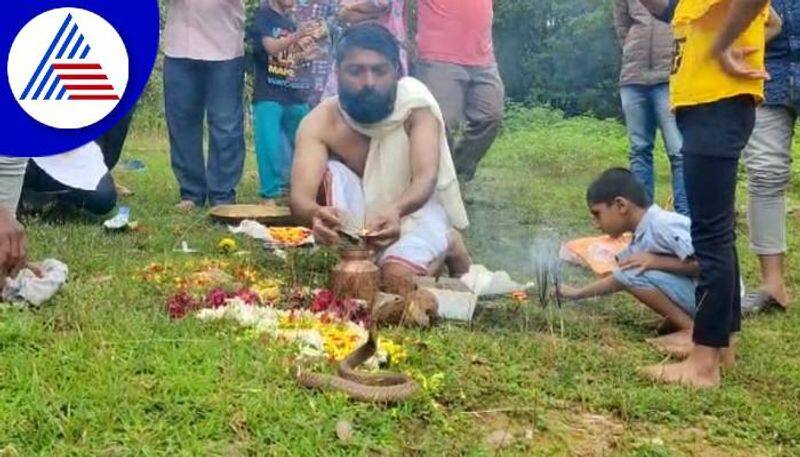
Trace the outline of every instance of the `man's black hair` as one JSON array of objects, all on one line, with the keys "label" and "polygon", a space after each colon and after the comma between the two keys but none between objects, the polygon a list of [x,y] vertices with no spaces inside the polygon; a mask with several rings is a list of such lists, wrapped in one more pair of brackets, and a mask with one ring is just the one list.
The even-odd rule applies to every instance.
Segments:
[{"label": "man's black hair", "polygon": [[374,51],[386,57],[396,68],[400,68],[400,48],[399,44],[393,35],[384,27],[378,24],[372,23],[357,25],[346,29],[337,42],[335,48],[335,57],[337,67],[351,51],[358,49]]},{"label": "man's black hair", "polygon": [[599,204],[600,203],[609,204],[613,203],[616,198],[621,197],[642,208],[647,208],[652,204],[644,186],[628,169],[622,168],[611,168],[602,173],[589,187],[587,191],[587,201],[589,205]]}]

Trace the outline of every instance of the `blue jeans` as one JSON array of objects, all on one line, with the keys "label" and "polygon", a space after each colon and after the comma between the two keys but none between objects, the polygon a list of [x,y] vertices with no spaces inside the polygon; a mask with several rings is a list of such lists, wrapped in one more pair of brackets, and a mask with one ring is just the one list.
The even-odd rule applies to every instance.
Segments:
[{"label": "blue jeans", "polygon": [[649,86],[643,85],[626,85],[619,88],[630,142],[630,167],[632,172],[645,186],[651,201],[654,195],[654,177],[653,152],[657,127],[661,130],[671,168],[674,205],[677,212],[690,217],[683,176],[682,137],[670,108],[668,83]]},{"label": "blue jeans", "polygon": [[[164,64],[164,88],[165,112],[169,133],[171,160],[173,171],[179,183],[181,199],[193,201],[196,205],[204,205],[207,199],[211,205],[235,203],[236,193],[235,189],[241,178],[245,159],[243,94],[244,78],[244,57],[218,62],[166,57]],[[203,136],[204,130],[204,119],[207,119],[209,134],[208,159],[204,160]]]},{"label": "blue jeans", "polygon": [[288,186],[292,164],[295,135],[301,121],[309,113],[309,106],[305,104],[286,105],[271,101],[258,101],[253,106],[253,125],[255,145],[260,181],[260,195],[264,198],[276,198],[282,196],[286,191]]}]

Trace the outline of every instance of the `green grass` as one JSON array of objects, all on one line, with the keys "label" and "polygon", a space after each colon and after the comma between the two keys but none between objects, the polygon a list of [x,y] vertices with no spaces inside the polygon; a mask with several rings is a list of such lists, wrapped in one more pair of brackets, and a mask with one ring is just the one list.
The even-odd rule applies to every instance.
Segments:
[{"label": "green grass", "polygon": [[[483,442],[495,430],[510,430],[516,440],[498,453],[512,455],[612,455],[635,456],[706,455],[799,455],[800,443],[800,318],[796,312],[748,319],[740,339],[741,363],[725,375],[723,387],[708,393],[654,385],[637,377],[636,367],[663,359],[642,341],[653,332],[655,317],[623,296],[571,306],[562,312],[537,310],[526,319],[510,305],[483,312],[473,328],[447,324],[428,331],[389,330],[410,352],[406,367],[430,377],[443,372],[442,384],[393,409],[352,403],[342,397],[300,390],[288,375],[292,349],[253,340],[231,325],[169,320],[163,310],[164,290],[136,279],[136,272],[151,262],[183,263],[185,257],[173,252],[183,238],[210,257],[216,257],[216,243],[226,233],[199,214],[181,216],[171,210],[178,197],[163,136],[134,132],[124,156],[146,161],[147,171],[119,173],[118,178],[137,193],[126,201],[146,229],[137,233],[110,235],[102,231],[99,221],[71,216],[61,219],[42,217],[26,220],[34,257],[59,257],[71,266],[70,282],[57,299],[38,311],[0,313],[0,454],[11,455],[492,455]],[[603,167],[626,164],[624,129],[616,122],[577,118],[563,121],[556,112],[536,110],[515,112],[481,170],[475,186],[469,242],[477,260],[494,268],[508,269],[523,280],[529,271],[527,249],[536,236],[566,237],[593,233],[583,202],[584,187]],[[288,267],[260,250],[257,245],[241,241],[252,254],[246,260],[288,278]],[[243,201],[256,199],[252,157],[239,195]],[[354,424],[354,439],[345,443],[335,438],[335,424],[343,418]],[[740,240],[749,285],[757,281],[754,259],[747,251],[744,231]],[[668,187],[663,152],[658,152],[660,201]],[[800,234],[790,229],[792,253],[800,250]],[[796,260],[790,262],[792,284],[800,283]],[[791,197],[800,198],[797,179]],[[311,280],[301,267],[300,279]]]}]

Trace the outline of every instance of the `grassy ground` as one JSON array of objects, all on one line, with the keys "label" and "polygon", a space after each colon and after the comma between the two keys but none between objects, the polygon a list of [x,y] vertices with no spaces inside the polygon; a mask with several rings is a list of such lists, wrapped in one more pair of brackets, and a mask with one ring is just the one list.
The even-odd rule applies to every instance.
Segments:
[{"label": "grassy ground", "polygon": [[[136,272],[151,262],[184,262],[182,255],[173,252],[183,238],[212,258],[223,230],[207,224],[202,215],[178,215],[171,210],[178,196],[163,137],[136,132],[124,155],[147,162],[147,171],[119,173],[119,179],[137,192],[126,200],[145,227],[142,232],[109,236],[94,219],[41,217],[27,220],[35,257],[56,256],[72,268],[70,283],[55,301],[38,311],[0,313],[0,454],[11,455],[475,455],[498,453],[512,455],[735,456],[800,455],[800,314],[770,315],[747,320],[741,339],[741,362],[725,376],[722,389],[700,393],[677,387],[659,387],[637,377],[635,368],[663,360],[642,341],[653,333],[654,317],[623,297],[594,301],[558,311],[519,312],[510,305],[482,313],[473,328],[447,324],[426,332],[393,330],[389,333],[409,349],[408,367],[432,380],[444,375],[440,385],[434,382],[417,399],[391,409],[351,403],[341,397],[299,390],[288,376],[290,349],[249,339],[230,325],[203,325],[191,319],[171,323],[163,311],[164,293],[136,279]],[[528,246],[538,236],[563,238],[592,232],[583,202],[584,185],[604,167],[625,162],[625,133],[618,123],[583,119],[564,120],[549,111],[516,112],[486,161],[472,190],[470,243],[478,261],[514,272],[522,280],[529,271]],[[288,268],[252,245],[250,261],[286,277]],[[510,431],[514,442],[499,451],[486,446],[486,437],[497,431]],[[354,424],[354,439],[345,443],[335,438],[334,425],[342,418]],[[242,200],[255,199],[255,178],[251,160],[241,191]],[[756,280],[753,256],[743,255],[749,284]],[[664,162],[659,158],[659,188],[667,189]],[[792,232],[792,252],[800,250],[800,234]],[[791,283],[800,283],[796,262],[792,264]],[[792,196],[800,199],[797,179]],[[740,243],[746,253],[745,228]]]}]

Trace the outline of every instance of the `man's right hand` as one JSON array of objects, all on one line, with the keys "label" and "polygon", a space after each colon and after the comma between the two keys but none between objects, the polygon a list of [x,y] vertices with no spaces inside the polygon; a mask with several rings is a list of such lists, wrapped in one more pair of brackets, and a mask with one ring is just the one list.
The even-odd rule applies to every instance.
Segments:
[{"label": "man's right hand", "polygon": [[731,47],[720,54],[718,58],[723,69],[732,76],[745,79],[768,80],[769,76],[767,72],[761,69],[752,67],[747,58],[751,55],[759,51],[759,49],[754,47],[738,48]]},{"label": "man's right hand", "polygon": [[[0,208],[0,271],[3,275],[14,276],[25,266],[27,257],[27,242],[24,228],[6,208]],[[0,290],[5,285],[0,284]]]},{"label": "man's right hand", "polygon": [[340,238],[337,231],[341,229],[342,226],[343,212],[335,207],[320,207],[316,212],[312,218],[312,231],[316,242],[320,244],[329,246],[338,243]]}]

